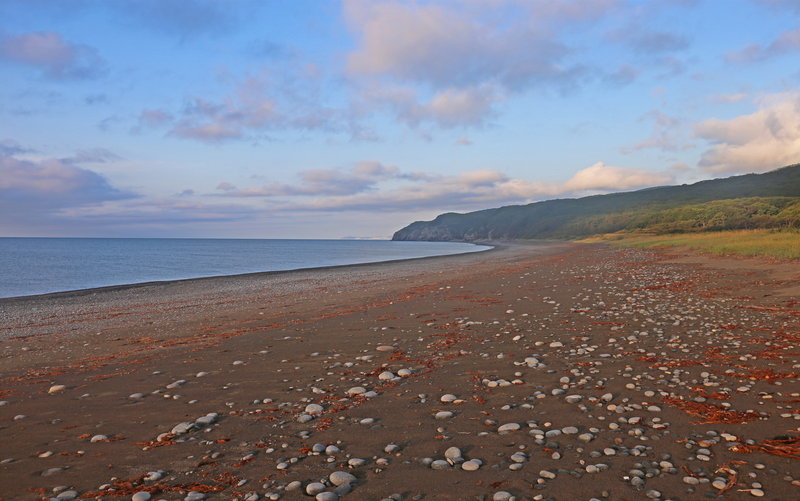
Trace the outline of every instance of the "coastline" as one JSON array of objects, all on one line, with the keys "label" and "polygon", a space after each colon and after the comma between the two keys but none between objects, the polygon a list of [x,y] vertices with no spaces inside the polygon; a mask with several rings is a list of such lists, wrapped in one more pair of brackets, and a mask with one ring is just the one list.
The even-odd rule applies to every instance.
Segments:
[{"label": "coastline", "polygon": [[[654,252],[575,243],[509,244],[482,252],[328,268],[210,278],[0,301],[2,349],[0,361],[0,425],[9,438],[0,459],[0,499],[40,499],[73,488],[79,496],[126,499],[146,489],[156,499],[179,500],[192,490],[213,499],[311,499],[289,487],[294,480],[303,485],[343,470],[357,477],[345,499],[379,500],[398,492],[402,499],[491,499],[500,490],[524,500],[541,496],[556,499],[646,499],[651,490],[672,498],[693,499],[717,492],[715,468],[726,464],[737,473],[725,499],[751,499],[751,489],[762,489],[770,499],[793,499],[800,491],[799,461],[752,448],[798,428],[800,411],[787,402],[800,393],[794,337],[800,330],[800,305],[792,295],[770,295],[795,277],[770,275],[770,267],[719,267]],[[424,462],[442,460],[449,447],[457,447],[464,460],[481,460],[473,472],[446,464],[441,471]],[[622,479],[638,464],[645,474],[637,483]],[[315,452],[314,445],[335,446],[338,452]],[[374,396],[347,393],[359,386]],[[323,406],[320,415],[308,410],[310,404]],[[214,413],[205,426],[191,424]],[[698,460],[706,449],[712,460]],[[455,403],[440,397],[455,394]]]},{"label": "coastline", "polygon": [[195,280],[216,279],[234,277],[244,278],[250,276],[259,277],[266,274],[303,271],[304,270],[315,270],[322,271],[334,268],[399,262],[410,260],[452,256],[490,251],[499,244],[495,243],[473,242],[462,242],[477,246],[484,246],[489,248],[446,254],[381,260],[368,262],[294,268],[214,275],[184,278],[159,280],[150,280],[139,282],[124,283],[93,287],[81,288],[18,296],[0,297],[0,305],[7,300],[21,300],[51,296],[80,295],[146,286],[166,285]]}]

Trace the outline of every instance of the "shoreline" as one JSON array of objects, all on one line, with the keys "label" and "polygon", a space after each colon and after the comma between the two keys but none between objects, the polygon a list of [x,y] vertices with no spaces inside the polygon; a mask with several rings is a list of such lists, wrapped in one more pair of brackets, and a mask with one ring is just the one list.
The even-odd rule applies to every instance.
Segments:
[{"label": "shoreline", "polygon": [[402,501],[491,499],[501,490],[518,499],[705,499],[730,483],[724,498],[745,501],[762,492],[769,499],[800,498],[800,460],[764,452],[771,441],[800,434],[800,363],[796,350],[800,328],[800,305],[795,296],[771,296],[795,277],[768,267],[732,266],[695,256],[691,262],[656,252],[577,243],[510,244],[489,251],[311,270],[204,279],[26,302],[0,309],[0,401],[0,427],[9,438],[0,457],[0,499],[46,499],[69,489],[84,498],[130,499],[135,492],[152,492],[154,500],[183,501],[190,491],[209,499],[314,499],[295,489],[344,471],[356,478],[339,499],[378,501],[396,493]]},{"label": "shoreline", "polygon": [[366,266],[387,263],[393,263],[445,257],[479,253],[491,251],[506,244],[491,242],[458,242],[467,243],[478,246],[486,246],[490,248],[447,254],[405,258],[336,265],[321,266],[280,270],[272,270],[196,277],[179,279],[157,280],[76,289],[18,296],[0,297],[0,306],[7,301],[22,301],[28,299],[42,298],[58,296],[63,297],[74,295],[79,296],[90,294],[115,291],[131,288],[165,285],[194,281],[233,278],[261,277],[275,274],[307,271],[324,271],[336,268]]}]

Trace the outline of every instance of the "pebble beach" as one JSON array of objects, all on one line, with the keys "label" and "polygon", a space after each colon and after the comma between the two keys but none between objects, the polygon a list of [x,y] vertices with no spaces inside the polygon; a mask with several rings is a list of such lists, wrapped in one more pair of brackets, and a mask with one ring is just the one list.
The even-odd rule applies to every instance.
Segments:
[{"label": "pebble beach", "polygon": [[487,252],[384,263],[136,285],[0,300],[0,435],[0,499],[211,500],[589,500],[800,499],[800,266],[794,263],[670,254],[589,244],[503,244]]}]

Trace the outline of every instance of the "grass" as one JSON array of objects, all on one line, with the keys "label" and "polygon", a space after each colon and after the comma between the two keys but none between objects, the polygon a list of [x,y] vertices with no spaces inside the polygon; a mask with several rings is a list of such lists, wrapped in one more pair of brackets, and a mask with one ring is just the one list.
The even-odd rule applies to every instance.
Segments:
[{"label": "grass", "polygon": [[770,257],[784,259],[800,259],[800,230],[733,230],[727,231],[675,234],[663,234],[659,235],[630,233],[618,233],[602,235],[582,240],[584,242],[604,242],[617,246],[648,248],[678,247],[720,255],[734,255]]}]

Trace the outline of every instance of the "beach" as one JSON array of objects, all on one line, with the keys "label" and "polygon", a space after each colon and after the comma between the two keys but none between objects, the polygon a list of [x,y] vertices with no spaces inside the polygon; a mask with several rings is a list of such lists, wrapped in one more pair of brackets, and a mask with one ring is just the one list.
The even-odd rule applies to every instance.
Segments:
[{"label": "beach", "polygon": [[485,500],[696,499],[800,499],[800,269],[795,262],[772,262],[615,248],[602,244],[502,244],[486,252],[381,263],[145,284],[0,300],[1,399],[0,497],[4,499],[128,499],[145,491],[155,499]]}]

